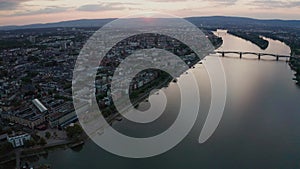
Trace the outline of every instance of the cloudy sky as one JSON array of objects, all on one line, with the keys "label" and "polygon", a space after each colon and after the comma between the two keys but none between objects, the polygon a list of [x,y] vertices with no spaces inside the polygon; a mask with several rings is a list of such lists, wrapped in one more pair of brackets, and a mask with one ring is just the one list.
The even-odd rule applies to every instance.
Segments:
[{"label": "cloudy sky", "polygon": [[213,0],[0,0],[0,25],[21,25],[35,23],[43,23],[88,18],[116,18],[147,11],[156,11],[170,14],[182,17],[193,16],[209,16],[213,15],[240,16],[268,19],[300,19],[300,1],[294,0]]}]

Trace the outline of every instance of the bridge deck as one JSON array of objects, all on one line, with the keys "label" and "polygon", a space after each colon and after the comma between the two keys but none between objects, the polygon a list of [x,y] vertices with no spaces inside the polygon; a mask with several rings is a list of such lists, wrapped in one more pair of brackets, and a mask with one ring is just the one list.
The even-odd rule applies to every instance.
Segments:
[{"label": "bridge deck", "polygon": [[236,54],[243,55],[250,54],[260,56],[258,57],[265,56],[272,56],[278,58],[276,57],[283,58],[289,58],[293,56],[283,55],[273,54],[267,53],[251,52],[234,51],[233,51],[217,51],[215,52],[223,55],[226,54]]}]

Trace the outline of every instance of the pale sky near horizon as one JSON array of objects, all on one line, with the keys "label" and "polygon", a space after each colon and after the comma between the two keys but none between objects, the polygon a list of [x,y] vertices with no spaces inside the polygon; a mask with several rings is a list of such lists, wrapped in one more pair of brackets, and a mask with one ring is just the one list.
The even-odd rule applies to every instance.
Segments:
[{"label": "pale sky near horizon", "polygon": [[22,25],[36,23],[44,23],[80,19],[117,18],[137,13],[148,11],[154,11],[161,12],[181,17],[198,16],[214,16],[218,15],[225,16],[238,16],[265,19],[279,19],[300,20],[300,1],[292,0],[0,0],[0,25]]}]

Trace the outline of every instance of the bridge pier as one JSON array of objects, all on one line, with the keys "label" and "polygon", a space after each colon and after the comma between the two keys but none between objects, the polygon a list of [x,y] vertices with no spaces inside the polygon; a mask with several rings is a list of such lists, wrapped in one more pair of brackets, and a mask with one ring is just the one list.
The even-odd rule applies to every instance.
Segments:
[{"label": "bridge pier", "polygon": [[225,54],[239,54],[239,56],[242,60],[243,55],[251,54],[252,55],[256,55],[258,58],[258,60],[261,60],[261,56],[262,57],[266,55],[271,56],[276,58],[276,61],[279,61],[281,57],[286,57],[288,61],[292,56],[288,55],[290,56],[283,55],[273,54],[264,53],[254,52],[249,52],[233,51],[217,51],[218,54],[221,54],[222,57],[225,57]]}]

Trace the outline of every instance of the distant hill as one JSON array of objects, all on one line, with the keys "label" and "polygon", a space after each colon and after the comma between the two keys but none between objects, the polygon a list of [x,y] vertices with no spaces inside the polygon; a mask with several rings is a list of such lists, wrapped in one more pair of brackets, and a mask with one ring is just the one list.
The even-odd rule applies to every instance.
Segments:
[{"label": "distant hill", "polygon": [[67,27],[100,27],[114,20],[115,19],[83,19],[81,20],[77,20],[65,21],[53,23],[39,24],[35,24],[20,26],[4,26],[0,27],[0,30],[8,30],[27,29],[31,29],[44,28],[48,28]]},{"label": "distant hill", "polygon": [[[209,16],[211,17],[194,17],[184,18],[186,19],[194,24],[198,26],[211,26],[218,27],[222,28],[238,26],[249,27],[257,27],[255,26],[264,27],[281,27],[300,28],[300,20],[262,20],[249,18],[239,17],[214,16]],[[20,26],[4,26],[0,27],[0,30],[6,30],[27,29],[44,28],[67,27],[100,27],[111,21],[115,20],[113,19],[82,19],[84,20],[80,20],[64,21],[55,23],[37,24],[28,25]]]},{"label": "distant hill", "polygon": [[217,16],[213,16],[209,17],[195,17],[185,18],[189,21],[198,26],[202,26],[201,25],[205,26],[210,25],[208,26],[227,27],[229,26],[232,27],[236,26],[253,27],[257,26],[262,27],[283,27],[300,28],[300,20],[277,20],[279,19],[273,20],[264,20],[248,18],[240,17],[235,17]]}]

